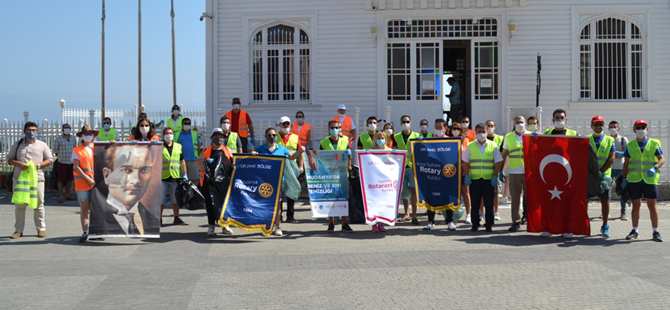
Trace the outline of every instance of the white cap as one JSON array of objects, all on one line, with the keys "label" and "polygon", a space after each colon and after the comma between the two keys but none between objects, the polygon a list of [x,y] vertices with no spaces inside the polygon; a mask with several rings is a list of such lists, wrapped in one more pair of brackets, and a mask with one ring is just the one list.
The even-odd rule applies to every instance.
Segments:
[{"label": "white cap", "polygon": [[214,136],[216,134],[222,134],[222,135],[224,134],[222,129],[220,128],[213,128],[212,133],[210,137],[210,138]]},{"label": "white cap", "polygon": [[339,104],[338,106],[338,110],[341,109],[346,109],[346,108],[345,104]]},{"label": "white cap", "polygon": [[279,124],[281,124],[285,122],[291,122],[290,118],[287,116],[282,116],[279,121]]}]

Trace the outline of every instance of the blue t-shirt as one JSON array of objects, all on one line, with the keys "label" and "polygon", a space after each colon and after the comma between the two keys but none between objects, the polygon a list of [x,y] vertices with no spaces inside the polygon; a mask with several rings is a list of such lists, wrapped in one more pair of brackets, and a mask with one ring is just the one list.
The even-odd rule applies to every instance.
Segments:
[{"label": "blue t-shirt", "polygon": [[[196,161],[197,157],[195,156],[195,152],[192,140],[191,131],[186,133],[182,130],[179,136],[177,143],[182,144],[182,151],[184,155],[184,161]],[[199,138],[198,136],[197,140],[198,146],[200,143]]]},{"label": "blue t-shirt", "polygon": [[454,105],[457,104],[461,104],[461,90],[460,85],[456,82],[455,81],[450,90],[454,92],[454,96],[449,98],[450,102],[450,104]]},{"label": "blue t-shirt", "polygon": [[[592,136],[595,143],[597,149],[600,148],[600,144],[601,144],[605,136],[606,135],[602,135],[598,137],[594,135],[595,136]],[[616,150],[616,149],[613,142],[610,152],[615,152]]]},{"label": "blue t-shirt", "polygon": [[[643,152],[649,140],[649,138],[646,138],[643,142],[637,141],[640,148],[640,151]],[[664,154],[663,153],[660,147],[658,147],[655,153],[656,156],[660,155]],[[624,152],[624,157],[630,158],[630,155],[627,148]]]},{"label": "blue t-shirt", "polygon": [[286,156],[290,156],[290,153],[287,148],[281,145],[275,144],[275,150],[271,152],[268,147],[267,144],[263,144],[256,148],[256,152],[260,153],[258,154],[269,155]]}]

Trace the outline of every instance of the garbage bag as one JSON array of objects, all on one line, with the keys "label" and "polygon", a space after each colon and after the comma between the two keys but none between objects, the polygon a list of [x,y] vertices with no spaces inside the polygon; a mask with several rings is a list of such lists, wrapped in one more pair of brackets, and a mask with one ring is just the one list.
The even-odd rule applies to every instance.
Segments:
[{"label": "garbage bag", "polygon": [[176,190],[176,199],[180,207],[184,207],[189,210],[195,210],[202,209],[204,206],[205,200],[204,196],[200,190],[199,190],[198,186],[189,181],[180,180]]},{"label": "garbage bag", "polygon": [[301,185],[297,178],[300,174],[300,170],[298,166],[294,161],[290,160],[285,160],[285,166],[283,180],[282,188],[285,195],[289,198],[293,200],[298,200],[301,189]]},{"label": "garbage bag", "polygon": [[349,219],[352,224],[360,224],[365,223],[365,216],[362,193],[360,180],[359,175],[359,168],[356,166],[352,166],[352,170],[350,171],[348,180],[349,182]]}]

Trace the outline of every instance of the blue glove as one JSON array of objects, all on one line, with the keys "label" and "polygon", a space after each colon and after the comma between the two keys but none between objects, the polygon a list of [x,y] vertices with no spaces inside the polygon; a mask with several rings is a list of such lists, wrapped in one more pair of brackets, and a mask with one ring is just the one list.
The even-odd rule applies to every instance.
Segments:
[{"label": "blue glove", "polygon": [[616,151],[615,154],[617,157],[622,157],[620,158],[624,157],[624,152],[622,151]]},{"label": "blue glove", "polygon": [[417,140],[423,140],[424,139],[423,136],[421,136],[421,135],[417,137]]},{"label": "blue glove", "polygon": [[622,189],[625,189],[626,188],[628,184],[628,180],[626,179],[622,179],[621,185]]},{"label": "blue glove", "polygon": [[532,135],[533,137],[537,137],[539,134],[539,132],[533,132]]},{"label": "blue glove", "polygon": [[152,140],[151,143],[159,143],[162,141],[156,140]]},{"label": "blue glove", "polygon": [[506,183],[506,175],[502,171],[500,172],[498,177],[501,183]]},{"label": "blue glove", "polygon": [[492,178],[490,183],[492,187],[496,187],[498,184],[498,178],[494,177]]},{"label": "blue glove", "polygon": [[182,176],[182,180],[184,181],[188,181],[188,179],[187,175],[183,175],[185,176]]},{"label": "blue glove", "polygon": [[252,145],[255,145],[256,140],[255,140],[254,136],[253,138],[252,136],[250,140]]},{"label": "blue glove", "polygon": [[647,171],[647,176],[650,177],[656,176],[654,175],[659,172],[658,171],[656,168],[656,167],[653,167]]},{"label": "blue glove", "polygon": [[131,143],[138,143],[138,140],[130,140]]},{"label": "blue glove", "polygon": [[348,149],[344,151],[344,156],[351,157],[351,151],[352,150]]},{"label": "blue glove", "polygon": [[605,174],[601,171],[600,170],[599,174],[601,181],[603,179],[604,175]]},{"label": "blue glove", "polygon": [[472,184],[472,183],[471,179],[469,175],[465,175],[464,184],[467,186],[471,186]]},{"label": "blue glove", "polygon": [[207,164],[212,164],[214,161],[214,159],[212,158],[207,158],[206,160]]}]

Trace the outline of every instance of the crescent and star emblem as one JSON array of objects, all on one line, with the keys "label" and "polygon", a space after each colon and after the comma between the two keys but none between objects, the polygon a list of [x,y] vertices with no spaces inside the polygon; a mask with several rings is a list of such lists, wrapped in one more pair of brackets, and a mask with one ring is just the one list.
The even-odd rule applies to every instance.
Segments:
[{"label": "crescent and star emblem", "polygon": [[[557,163],[562,165],[565,169],[568,175],[568,178],[565,184],[566,185],[569,183],[572,177],[572,170],[569,161],[564,157],[556,154],[552,154],[544,157],[540,164],[540,175],[544,183],[547,184],[547,183],[544,177],[544,170],[547,165],[551,163]],[[561,199],[560,195],[564,191],[559,191],[555,185],[553,190],[548,190],[551,195],[551,201],[555,198]]]}]

